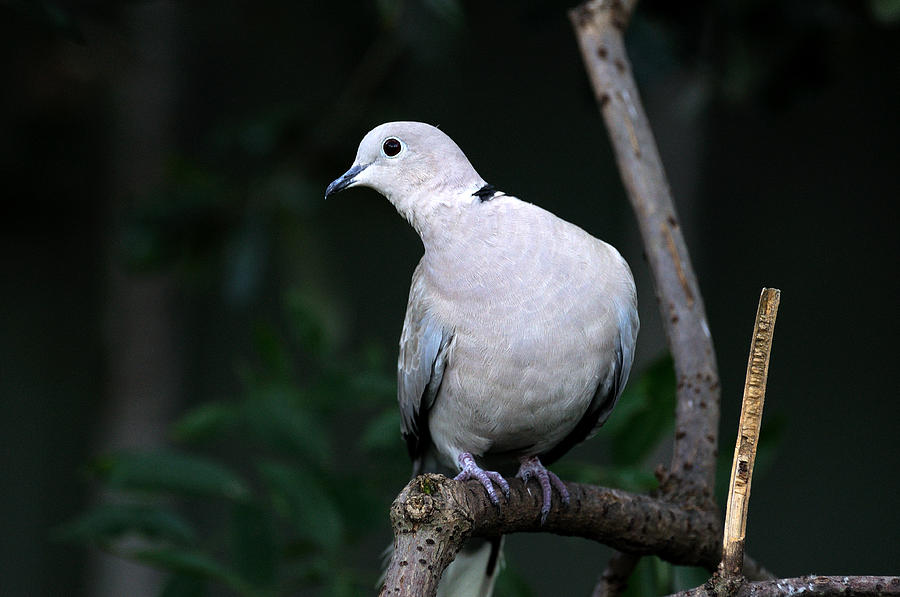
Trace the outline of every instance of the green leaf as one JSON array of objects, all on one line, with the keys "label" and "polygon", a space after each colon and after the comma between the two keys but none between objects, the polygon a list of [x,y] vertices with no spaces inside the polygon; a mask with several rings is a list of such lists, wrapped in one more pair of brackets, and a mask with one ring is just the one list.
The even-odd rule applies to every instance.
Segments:
[{"label": "green leaf", "polygon": [[176,440],[186,442],[201,442],[220,437],[227,430],[233,428],[237,420],[237,410],[235,405],[218,402],[213,402],[196,407],[180,418],[173,426],[172,435]]},{"label": "green leaf", "polygon": [[891,25],[900,22],[900,0],[869,0],[869,5],[871,13],[876,20],[885,25]]},{"label": "green leaf", "polygon": [[400,421],[399,410],[395,407],[391,407],[372,419],[365,426],[360,441],[360,446],[366,451],[380,451],[395,450],[401,446]]},{"label": "green leaf", "polygon": [[244,500],[250,496],[250,491],[243,479],[226,467],[203,457],[168,451],[149,452],[125,452],[99,459],[95,464],[97,472],[111,487],[119,489],[158,492],[169,492],[190,496],[223,498],[231,500]]},{"label": "green leaf", "polygon": [[612,454],[614,463],[620,466],[640,463],[650,454],[669,433],[674,424],[675,394],[675,377],[671,359],[667,357],[650,366],[639,379],[633,381],[622,397],[607,426],[607,430],[612,438]]},{"label": "green leaf", "polygon": [[340,332],[341,319],[328,297],[307,289],[302,290],[294,289],[285,294],[284,301],[285,308],[293,336],[304,350],[313,355],[321,356],[331,354],[335,349]]},{"label": "green leaf", "polygon": [[291,467],[277,462],[265,462],[260,465],[260,472],[271,493],[276,509],[291,521],[301,536],[319,546],[330,550],[335,549],[340,543],[344,535],[343,521],[335,502],[322,482],[309,471],[299,467]]},{"label": "green leaf", "polygon": [[159,594],[159,597],[205,597],[207,594],[207,580],[190,575],[178,574],[170,577]]},{"label": "green leaf", "polygon": [[464,21],[464,14],[462,6],[458,0],[425,0],[424,5],[430,9],[435,15],[447,24],[453,27],[460,27]]},{"label": "green leaf", "polygon": [[270,512],[254,504],[237,503],[233,507],[231,515],[230,537],[232,560],[237,571],[248,583],[260,587],[270,587],[274,584],[276,573],[276,556],[275,534]]},{"label": "green leaf", "polygon": [[238,230],[233,233],[225,248],[223,259],[223,292],[230,305],[245,305],[253,298],[259,295],[269,258],[271,240],[266,221],[262,214],[251,210],[242,220]]},{"label": "green leaf", "polygon": [[268,378],[272,379],[283,380],[289,379],[293,359],[287,349],[286,343],[275,328],[271,324],[259,323],[254,327],[253,334],[254,345],[259,355]]},{"label": "green leaf", "polygon": [[60,528],[56,534],[59,540],[106,543],[128,533],[137,533],[149,539],[170,541],[177,543],[188,544],[195,541],[196,535],[192,527],[180,517],[171,511],[157,506],[138,504],[101,504]]},{"label": "green leaf", "polygon": [[525,579],[519,572],[518,567],[507,559],[506,565],[502,567],[497,577],[494,592],[495,597],[534,597],[534,592]]},{"label": "green leaf", "polygon": [[633,467],[599,466],[592,463],[580,461],[563,461],[554,465],[556,471],[562,478],[581,483],[611,487],[637,492],[645,492],[656,488],[658,484],[656,478],[651,472]]},{"label": "green leaf", "polygon": [[301,405],[298,391],[289,385],[273,384],[268,386],[258,388],[252,392],[251,399],[244,404],[244,419],[250,433],[260,441],[276,450],[303,457],[312,462],[326,463],[330,461],[332,452],[327,431],[327,426],[320,416]]},{"label": "green leaf", "polygon": [[622,597],[640,597],[646,595],[653,595],[668,594],[672,592],[673,576],[673,566],[661,560],[655,556],[646,556],[641,558],[630,578]]},{"label": "green leaf", "polygon": [[196,549],[186,549],[170,547],[134,549],[126,554],[131,559],[150,566],[178,574],[214,580],[222,583],[239,593],[247,595],[258,594],[239,577],[206,553]]}]

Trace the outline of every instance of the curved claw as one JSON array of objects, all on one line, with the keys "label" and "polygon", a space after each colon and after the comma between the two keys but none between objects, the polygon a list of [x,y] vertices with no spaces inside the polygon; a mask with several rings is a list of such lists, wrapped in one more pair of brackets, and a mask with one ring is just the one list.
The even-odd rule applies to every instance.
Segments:
[{"label": "curved claw", "polygon": [[492,503],[500,507],[500,502],[497,493],[493,486],[495,482],[503,491],[505,496],[508,498],[510,494],[510,488],[508,482],[498,473],[494,471],[487,471],[479,467],[476,463],[471,453],[463,452],[458,457],[458,462],[462,470],[454,479],[458,481],[465,481],[470,479],[474,479],[480,482],[485,489]]},{"label": "curved claw", "polygon": [[525,482],[532,478],[537,478],[542,490],[541,524],[544,524],[551,508],[552,492],[552,488],[556,489],[560,496],[563,504],[567,506],[570,502],[570,496],[565,484],[561,481],[559,477],[544,467],[537,456],[525,457],[520,459],[520,468],[516,476],[520,478]]}]

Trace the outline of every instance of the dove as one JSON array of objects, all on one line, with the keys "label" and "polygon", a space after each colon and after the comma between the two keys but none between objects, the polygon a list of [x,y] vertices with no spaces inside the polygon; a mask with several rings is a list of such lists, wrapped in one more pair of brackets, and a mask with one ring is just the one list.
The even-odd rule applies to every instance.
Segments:
[{"label": "dove", "polygon": [[[349,187],[369,187],[384,196],[419,234],[425,251],[413,274],[398,356],[398,397],[403,435],[417,474],[438,465],[452,471],[458,481],[477,480],[495,505],[501,505],[501,494],[509,495],[509,483],[498,470],[518,466],[517,477],[539,483],[542,524],[550,512],[554,489],[565,506],[570,500],[565,484],[546,467],[598,429],[608,418],[629,377],[639,325],[635,285],[629,266],[615,248],[544,209],[510,195],[484,181],[454,141],[438,128],[419,122],[389,122],[376,127],[363,137],[351,168],[327,187],[326,198]],[[459,594],[490,595],[501,542],[487,541],[460,555],[481,575]],[[448,579],[463,576],[453,563],[444,574],[439,595],[455,594],[443,586]]]}]

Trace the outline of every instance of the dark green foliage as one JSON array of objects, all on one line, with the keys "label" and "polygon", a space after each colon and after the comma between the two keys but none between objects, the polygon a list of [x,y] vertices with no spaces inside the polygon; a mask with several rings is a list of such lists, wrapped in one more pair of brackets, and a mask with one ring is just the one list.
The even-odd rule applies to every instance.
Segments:
[{"label": "dark green foliage", "polygon": [[[388,544],[386,507],[409,473],[399,430],[399,413],[393,408],[395,385],[384,373],[384,360],[372,355],[340,368],[329,347],[333,342],[301,300],[287,298],[294,337],[284,338],[270,326],[259,325],[256,334],[258,365],[244,367],[242,392],[232,399],[202,404],[183,415],[172,427],[172,436],[179,448],[109,454],[96,459],[89,469],[110,496],[110,503],[99,504],[59,530],[59,538],[93,544],[110,552],[173,573],[163,590],[162,596],[205,595],[208,582],[227,587],[234,594],[259,597],[291,594],[303,587],[317,587],[326,595],[353,595],[372,590],[377,577],[377,554],[367,558],[367,568],[357,570],[348,555],[366,537]],[[305,363],[302,375],[295,363]]]},{"label": "dark green foliage", "polygon": [[604,425],[600,433],[610,444],[611,463],[607,465],[583,462],[574,462],[570,459],[565,459],[553,467],[566,479],[642,492],[655,488],[656,480],[652,473],[653,463],[647,463],[648,459],[671,435],[674,419],[675,395],[675,381],[671,358],[664,357],[652,364],[643,374],[635,376],[630,380],[609,420]]},{"label": "dark green foliage", "polygon": [[[377,579],[378,556],[367,547],[365,566],[357,569],[348,555],[362,543],[388,545],[387,507],[408,476],[408,464],[399,435],[399,416],[394,403],[395,385],[381,352],[374,349],[342,366],[334,354],[334,342],[309,303],[290,293],[285,300],[290,337],[283,337],[273,326],[258,324],[254,333],[258,364],[242,368],[243,391],[233,399],[201,404],[184,414],[171,428],[176,448],[110,454],[95,459],[90,470],[111,496],[111,503],[100,504],[60,530],[61,537],[98,546],[122,556],[173,573],[161,595],[203,595],[211,582],[241,596],[285,595],[308,586],[328,595],[352,595],[370,591]],[[611,466],[561,462],[560,472],[571,478],[638,490],[651,489],[654,480],[641,464],[670,433],[674,390],[670,359],[663,359],[634,380],[604,432],[614,448]],[[500,578],[497,595],[530,595],[525,583],[510,564]]]}]

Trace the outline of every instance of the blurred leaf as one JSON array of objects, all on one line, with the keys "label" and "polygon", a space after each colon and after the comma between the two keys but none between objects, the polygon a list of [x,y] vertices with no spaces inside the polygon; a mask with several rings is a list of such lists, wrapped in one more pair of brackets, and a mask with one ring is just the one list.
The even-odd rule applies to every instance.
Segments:
[{"label": "blurred leaf", "polygon": [[61,540],[94,542],[103,543],[112,541],[127,533],[137,533],[149,539],[171,541],[177,543],[188,544],[195,541],[197,535],[188,523],[171,511],[154,505],[132,504],[101,504],[60,528],[56,534]]},{"label": "blurred leaf", "polygon": [[622,593],[623,597],[641,597],[647,595],[663,595],[672,593],[673,566],[661,560],[655,556],[642,557],[628,581],[627,589]]},{"label": "blurred leaf", "polygon": [[286,452],[303,457],[312,462],[325,463],[330,461],[332,457],[327,425],[318,414],[301,405],[297,395],[297,389],[284,384],[272,384],[253,391],[253,396],[244,405],[244,418],[251,433],[260,441],[276,450]]},{"label": "blurred leaf", "polygon": [[672,566],[672,585],[671,592],[675,593],[689,590],[693,588],[702,586],[710,577],[710,573],[705,569],[700,567],[678,566]]},{"label": "blurred leaf", "polygon": [[261,475],[268,486],[277,509],[292,522],[297,531],[304,537],[319,546],[331,550],[335,549],[342,540],[344,531],[342,519],[334,500],[318,478],[303,468],[287,466],[276,462],[263,462],[259,467]]},{"label": "blurred leaf", "polygon": [[259,294],[268,261],[270,249],[270,235],[261,214],[257,212],[251,212],[242,218],[240,226],[230,238],[225,249],[223,283],[223,292],[230,305],[245,305]]},{"label": "blurred leaf", "polygon": [[876,20],[884,24],[894,24],[900,21],[900,0],[870,0],[869,3],[870,10]]},{"label": "blurred leaf", "polygon": [[[764,411],[753,474],[753,479],[758,480],[764,477],[774,464],[778,454],[787,429],[787,419],[779,413],[768,414]],[[720,455],[717,461],[716,484],[715,493],[720,502],[724,503],[729,487],[734,450],[737,431],[735,424],[733,429],[724,433],[721,439]]]},{"label": "blurred leaf", "polygon": [[205,597],[208,593],[206,580],[192,575],[177,574],[170,577],[161,591],[159,597]]},{"label": "blurred leaf", "polygon": [[[396,379],[383,374],[378,371],[367,371],[353,376],[350,380],[350,386],[348,389],[353,396],[355,400],[362,401],[369,403],[384,404],[387,400],[392,402],[396,399],[397,391]],[[394,407],[395,412],[399,417],[399,411]]]},{"label": "blurred leaf", "polygon": [[599,466],[588,462],[566,460],[555,464],[554,468],[561,478],[581,483],[611,487],[637,492],[645,492],[655,489],[658,484],[653,473],[634,467],[611,467]]},{"label": "blurred leaf", "polygon": [[95,464],[97,472],[112,488],[158,492],[172,492],[184,495],[224,498],[231,500],[241,500],[249,498],[250,492],[245,482],[234,472],[222,465],[202,457],[167,451],[155,452],[123,452],[99,459]]},{"label": "blurred leaf", "polygon": [[503,564],[495,582],[494,597],[534,597],[534,593],[526,581],[511,562],[508,561]]},{"label": "blurred leaf", "polygon": [[784,414],[775,412],[768,416],[764,412],[764,420],[761,427],[753,475],[755,479],[763,477],[770,471],[776,460],[787,432],[788,422]]},{"label": "blurred leaf", "polygon": [[402,11],[403,2],[400,0],[376,0],[376,7],[380,18],[383,25],[389,28],[395,26]]},{"label": "blurred leaf", "polygon": [[269,512],[258,505],[238,503],[233,506],[230,524],[232,560],[238,573],[253,586],[270,587],[274,584],[276,571],[276,549],[273,523]]},{"label": "blurred leaf", "polygon": [[173,426],[172,435],[177,441],[192,442],[200,442],[209,440],[222,435],[224,431],[233,427],[237,421],[237,410],[235,405],[218,402],[213,402],[196,407],[180,418]]},{"label": "blurred leaf", "polygon": [[454,27],[458,27],[462,25],[464,21],[464,14],[462,6],[458,0],[425,0],[424,4],[427,7],[444,22]]},{"label": "blurred leaf", "polygon": [[360,446],[366,451],[381,451],[395,449],[402,446],[400,431],[400,418],[398,408],[392,407],[385,410],[379,415],[370,420],[366,425],[360,440]]},{"label": "blurred leaf", "polygon": [[302,348],[314,355],[326,355],[334,351],[339,333],[339,317],[328,305],[327,298],[315,296],[312,292],[295,289],[285,294],[285,306],[293,334]]},{"label": "blurred leaf", "polygon": [[674,424],[675,394],[675,376],[671,358],[667,357],[651,365],[638,379],[633,381],[626,390],[610,419],[616,422],[606,427],[612,438],[612,454],[614,463],[620,466],[642,462],[659,444],[668,435]]},{"label": "blurred leaf", "polygon": [[264,373],[267,378],[273,378],[284,381],[289,379],[292,366],[293,358],[287,349],[287,345],[279,333],[272,325],[265,323],[258,323],[253,330],[253,339],[254,347],[262,360],[262,364],[264,368]]},{"label": "blurred leaf", "polygon": [[120,238],[123,258],[128,266],[139,271],[156,270],[180,264],[191,264],[216,254],[221,248],[240,214],[234,209],[238,198],[226,176],[176,157],[169,160],[166,180],[164,184],[147,192],[129,213]]},{"label": "blurred leaf", "polygon": [[216,580],[223,583],[239,593],[246,595],[258,594],[236,575],[205,552],[194,549],[183,549],[171,547],[157,548],[137,549],[128,553],[129,557],[135,560],[160,569],[171,571],[184,575],[191,575],[196,577]]}]

